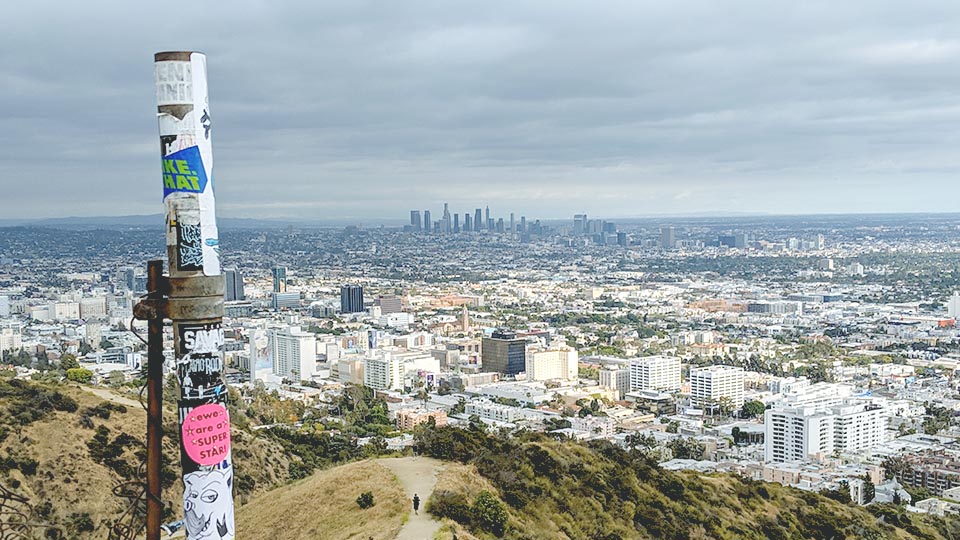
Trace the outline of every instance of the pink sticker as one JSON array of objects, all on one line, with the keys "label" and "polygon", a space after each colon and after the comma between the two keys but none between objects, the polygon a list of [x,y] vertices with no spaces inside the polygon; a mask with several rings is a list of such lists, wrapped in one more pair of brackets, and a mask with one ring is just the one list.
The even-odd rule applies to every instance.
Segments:
[{"label": "pink sticker", "polygon": [[188,456],[196,463],[200,465],[216,465],[228,457],[231,445],[229,419],[227,410],[220,404],[213,403],[199,406],[190,411],[183,422],[181,434],[184,448]]}]

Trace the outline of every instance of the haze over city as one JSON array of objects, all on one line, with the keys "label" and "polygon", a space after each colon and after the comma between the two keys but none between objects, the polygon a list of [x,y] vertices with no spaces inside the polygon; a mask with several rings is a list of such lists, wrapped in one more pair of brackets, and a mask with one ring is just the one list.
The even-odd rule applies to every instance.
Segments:
[{"label": "haze over city", "polygon": [[152,63],[152,52],[173,48],[203,50],[209,57],[218,208],[223,216],[291,219],[392,217],[402,221],[410,208],[439,208],[443,201],[464,212],[479,206],[541,218],[567,218],[579,212],[616,217],[681,214],[778,214],[954,211],[957,196],[960,54],[960,5],[954,2],[681,2],[562,3],[550,2],[282,3],[257,2],[197,3],[184,13],[125,1],[93,3],[7,2],[0,8],[1,19],[11,22],[0,37],[0,107],[0,177],[3,218],[153,214],[160,209]]}]

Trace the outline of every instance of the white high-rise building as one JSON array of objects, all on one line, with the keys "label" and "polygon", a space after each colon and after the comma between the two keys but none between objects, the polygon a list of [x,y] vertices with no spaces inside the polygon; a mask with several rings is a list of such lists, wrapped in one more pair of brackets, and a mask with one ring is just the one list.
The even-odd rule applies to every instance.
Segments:
[{"label": "white high-rise building", "polygon": [[744,368],[724,365],[716,365],[690,369],[691,401],[695,407],[704,408],[714,407],[720,404],[721,400],[728,399],[734,410],[742,407],[744,400]]},{"label": "white high-rise building", "polygon": [[829,455],[835,452],[852,452],[884,443],[888,417],[886,410],[879,404],[849,400],[845,404],[822,408],[811,406],[768,409],[765,413],[765,460],[774,462],[800,461]]},{"label": "white high-rise building", "polygon": [[316,371],[316,337],[312,334],[304,332],[300,327],[289,327],[287,328],[270,330],[268,334],[269,347],[273,360],[273,373],[278,376],[286,378],[293,381],[310,380]]},{"label": "white high-rise building", "polygon": [[630,390],[654,390],[670,392],[679,390],[681,385],[681,372],[680,361],[679,357],[659,356],[650,356],[630,361]]},{"label": "white high-rise building", "polygon": [[578,362],[579,358],[577,350],[565,345],[554,348],[537,350],[529,348],[526,354],[526,373],[528,380],[536,381],[557,380],[574,381],[578,379]]},{"label": "white high-rise building", "polygon": [[952,318],[960,317],[960,292],[955,292],[949,299],[947,304],[948,316]]},{"label": "white high-rise building", "polygon": [[841,452],[852,452],[864,448],[869,448],[879,445],[885,441],[885,434],[889,419],[887,411],[879,404],[851,402],[844,405],[832,407],[832,411],[835,417],[834,426],[834,450]]},{"label": "white high-rise building", "polygon": [[403,358],[388,351],[374,351],[364,359],[363,377],[364,385],[376,390],[403,390],[404,374]]},{"label": "white high-rise building", "polygon": [[4,295],[0,295],[0,318],[5,318],[10,317],[11,311],[10,300],[9,296]]}]

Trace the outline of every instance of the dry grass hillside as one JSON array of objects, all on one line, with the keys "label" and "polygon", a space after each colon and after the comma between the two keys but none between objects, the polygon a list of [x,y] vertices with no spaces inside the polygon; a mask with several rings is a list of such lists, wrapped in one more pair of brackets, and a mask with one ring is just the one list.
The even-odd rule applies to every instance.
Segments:
[{"label": "dry grass hillside", "polygon": [[769,483],[750,481],[734,475],[717,474],[673,473],[661,469],[641,453],[628,452],[602,441],[584,444],[556,441],[531,432],[512,438],[494,437],[477,430],[439,428],[421,434],[416,448],[424,455],[462,463],[447,466],[426,506],[433,516],[449,518],[440,540],[472,538],[488,539],[502,537],[520,540],[548,539],[567,540],[894,540],[910,538],[937,540],[960,539],[960,520],[912,514],[896,504],[861,506],[841,503],[821,495]]},{"label": "dry grass hillside", "polygon": [[[406,519],[408,501],[397,479],[387,468],[375,461],[368,460],[348,464],[317,473],[308,478],[256,497],[236,512],[237,529],[246,540],[392,540]],[[356,501],[357,497],[366,490],[373,493],[375,506],[361,510]]]},{"label": "dry grass hillside", "polygon": [[[127,501],[114,495],[113,489],[126,480],[140,477],[137,470],[142,460],[146,426],[145,411],[129,396],[116,396],[100,388],[96,396],[88,389],[75,385],[45,384],[0,378],[0,483],[16,494],[28,499],[35,521],[58,527],[68,539],[105,539],[110,522],[120,516]],[[234,434],[234,459],[236,470],[238,503],[257,493],[269,490],[287,481],[289,460],[279,444],[237,429]],[[163,476],[167,518],[173,521],[180,513],[179,453],[176,436],[176,414],[171,406],[165,412],[164,466]]]}]

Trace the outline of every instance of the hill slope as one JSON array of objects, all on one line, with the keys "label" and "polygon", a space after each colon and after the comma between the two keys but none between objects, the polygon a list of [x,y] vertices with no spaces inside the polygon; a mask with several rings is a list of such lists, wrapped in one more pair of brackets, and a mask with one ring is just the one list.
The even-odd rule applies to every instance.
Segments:
[{"label": "hill slope", "polygon": [[[42,383],[0,378],[0,484],[28,502],[21,507],[36,521],[60,529],[68,539],[104,539],[111,521],[120,517],[129,501],[114,495],[114,488],[131,479],[143,479],[137,469],[142,461],[146,427],[146,414],[132,396],[114,397],[102,388],[95,396],[89,389],[74,385]],[[287,481],[290,459],[278,443],[243,430],[235,430],[233,444],[237,483],[236,494],[239,503],[256,493],[267,491]],[[171,407],[164,411],[164,456],[163,483],[166,519],[173,520],[180,516],[182,485],[179,474],[176,411]]]},{"label": "hill slope", "polygon": [[[316,473],[308,478],[255,497],[236,513],[237,529],[246,540],[393,540],[407,518],[408,506],[407,498],[398,480],[389,469],[374,461],[367,460],[344,465]],[[375,504],[372,508],[360,509],[356,501],[357,497],[366,490],[373,493]]]},{"label": "hill slope", "polygon": [[[893,505],[858,506],[843,504],[814,493],[722,474],[673,473],[661,469],[641,454],[628,452],[605,442],[582,444],[556,441],[532,432],[509,439],[490,436],[478,431],[441,428],[419,433],[418,450],[428,456],[461,461],[465,466],[447,468],[427,506],[432,514],[450,519],[479,538],[492,538],[498,527],[505,530],[505,537],[513,539],[604,540],[648,539],[667,540],[752,540],[865,539],[872,540],[914,538],[945,540],[960,538],[960,520],[912,515]],[[497,511],[506,511],[498,525]]]}]

